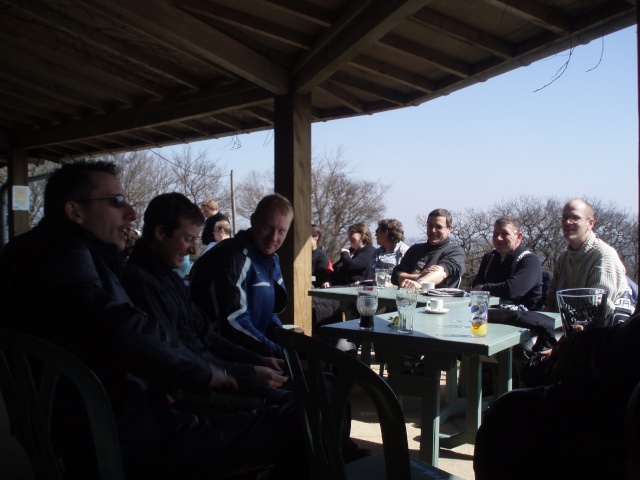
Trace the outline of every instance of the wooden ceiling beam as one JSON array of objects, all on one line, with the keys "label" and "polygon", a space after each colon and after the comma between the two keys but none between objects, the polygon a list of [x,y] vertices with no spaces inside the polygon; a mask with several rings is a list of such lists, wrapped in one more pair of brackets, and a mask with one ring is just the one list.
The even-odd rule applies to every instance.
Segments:
[{"label": "wooden ceiling beam", "polygon": [[276,95],[288,93],[289,79],[287,70],[274,62],[219,31],[165,0],[92,0],[127,17],[129,25],[142,31],[156,40],[188,55],[194,55],[253,83]]},{"label": "wooden ceiling beam", "polygon": [[334,16],[333,12],[318,5],[315,5],[309,2],[302,2],[299,0],[254,0],[258,3],[264,4],[271,8],[277,9],[284,13],[288,14],[326,28],[329,28],[334,22]]},{"label": "wooden ceiling beam", "polygon": [[542,2],[530,0],[483,0],[487,3],[504,10],[505,13],[513,15],[559,35],[565,35],[571,33],[572,29],[571,19],[558,10]]},{"label": "wooden ceiling beam", "polygon": [[363,79],[349,74],[338,72],[331,77],[332,81],[338,84],[342,84],[365,92],[396,105],[404,105],[406,100],[405,96],[392,89],[380,86]]},{"label": "wooden ceiling beam", "polygon": [[248,113],[270,125],[274,125],[274,115],[272,111],[263,106],[253,106],[255,107],[250,107],[246,109],[247,113]]},{"label": "wooden ceiling beam", "polygon": [[309,93],[314,88],[326,80],[340,68],[361,53],[364,49],[377,41],[408,17],[430,2],[432,0],[397,0],[392,2],[387,0],[372,0],[368,2],[360,2],[346,13],[324,34],[317,40],[309,51],[303,55],[293,68],[294,76],[294,91],[298,93]]},{"label": "wooden ceiling beam", "polygon": [[90,96],[99,96],[105,98],[110,98],[118,102],[122,105],[133,105],[140,101],[133,96],[118,90],[112,85],[95,77],[89,76],[77,70],[73,71],[50,57],[46,58],[38,56],[25,46],[20,45],[20,40],[0,33],[0,43],[2,47],[0,57],[5,58],[9,64],[15,65],[15,69],[29,72],[39,76],[44,76],[59,84],[82,91]]},{"label": "wooden ceiling beam", "polygon": [[92,111],[89,113],[104,113],[113,107],[113,106],[98,102],[93,98],[78,91],[72,88],[68,88],[64,85],[56,84],[46,77],[41,75],[41,72],[34,74],[22,72],[15,69],[9,72],[0,70],[0,80],[4,84],[17,83],[21,85],[26,85],[28,90],[32,92],[36,95],[41,95],[48,98],[55,103],[63,103],[82,106]]},{"label": "wooden ceiling beam", "polygon": [[457,39],[463,42],[484,50],[505,60],[513,58],[514,54],[514,46],[489,33],[480,30],[467,24],[427,8],[423,8],[412,16],[410,20],[423,26],[439,32],[449,37]]},{"label": "wooden ceiling beam", "polygon": [[214,120],[235,130],[242,134],[243,128],[243,123],[235,117],[231,115],[223,113],[219,113],[221,114],[216,114],[212,116]]},{"label": "wooden ceiling beam", "polygon": [[49,34],[35,27],[27,28],[5,21],[4,17],[0,15],[0,31],[15,38],[24,38],[26,42],[36,43],[44,51],[50,51],[50,58],[64,57],[71,61],[90,67],[99,72],[102,77],[108,77],[141,90],[159,99],[167,96],[170,92],[156,83],[152,83],[131,71],[123,69],[111,62],[99,58],[77,48],[72,48],[60,41],[52,42]]},{"label": "wooden ceiling beam", "polygon": [[66,102],[56,101],[50,97],[41,93],[33,91],[33,89],[25,87],[23,84],[17,83],[10,80],[3,80],[1,94],[14,98],[21,102],[26,102],[31,103],[41,108],[49,109],[53,107],[56,111],[64,114],[71,118],[80,118],[89,115],[88,109],[77,107]]},{"label": "wooden ceiling beam", "polygon": [[361,102],[353,95],[349,93],[340,86],[329,80],[318,87],[334,97],[343,104],[355,112],[362,114],[365,113],[366,109],[365,105]]},{"label": "wooden ceiling beam", "polygon": [[237,28],[260,34],[265,37],[274,39],[280,42],[297,48],[308,49],[310,46],[310,39],[306,36],[294,30],[258,18],[223,6],[214,4],[204,0],[174,0],[181,5],[190,10],[201,14],[216,20],[225,22]]},{"label": "wooden ceiling beam", "polygon": [[448,73],[464,78],[470,75],[471,66],[465,62],[460,61],[442,52],[435,49],[406,39],[395,34],[389,34],[380,40],[381,44],[429,62]]},{"label": "wooden ceiling beam", "polygon": [[407,86],[412,87],[424,92],[429,93],[433,92],[435,88],[435,83],[427,78],[413,73],[399,67],[394,66],[364,55],[361,55],[352,61],[351,65],[368,72],[373,73],[382,77],[387,78]]},{"label": "wooden ceiling beam", "polygon": [[56,144],[123,132],[132,129],[157,126],[175,121],[223,112],[265,102],[272,97],[270,93],[244,82],[244,85],[225,88],[215,88],[195,94],[186,95],[158,102],[153,102],[143,105],[137,105],[135,109],[120,110],[89,118],[40,131],[20,134],[16,136],[16,146],[20,148],[32,148],[45,145]]},{"label": "wooden ceiling beam", "polygon": [[[198,89],[200,85],[180,74],[180,70],[171,65],[165,63],[119,42],[108,36],[74,21],[52,9],[47,7],[37,0],[22,0],[18,2],[10,2],[12,6],[19,9],[43,22],[50,24],[52,29],[62,31],[80,40],[82,44],[86,43],[107,52],[111,55],[124,58],[134,63],[142,65],[156,73],[188,87],[192,90]],[[84,5],[89,7],[89,0],[85,0]],[[8,0],[0,0],[3,4]],[[56,40],[53,37],[50,41]]]},{"label": "wooden ceiling beam", "polygon": [[210,133],[207,127],[196,119],[191,119],[187,120],[184,120],[177,123],[197,133],[201,136],[205,137],[209,135]]},{"label": "wooden ceiling beam", "polygon": [[70,120],[73,117],[58,110],[53,111],[49,109],[36,105],[27,98],[17,98],[7,94],[5,89],[0,92],[0,106],[3,108],[10,108],[16,111],[20,111],[31,117],[40,119],[44,123],[45,120],[52,124],[58,124],[62,122]]}]

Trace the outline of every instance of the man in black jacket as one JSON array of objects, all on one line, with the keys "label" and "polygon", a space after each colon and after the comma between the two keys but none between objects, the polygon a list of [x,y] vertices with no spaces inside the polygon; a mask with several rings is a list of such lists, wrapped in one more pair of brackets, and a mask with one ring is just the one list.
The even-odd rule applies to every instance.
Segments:
[{"label": "man in black jacket", "polygon": [[429,213],[427,223],[427,242],[416,244],[410,247],[392,273],[391,282],[395,285],[405,288],[414,288],[421,289],[421,282],[432,282],[438,287],[457,287],[465,270],[465,254],[463,248],[451,242],[449,236],[453,229],[452,217],[449,211],[445,209],[436,209]]},{"label": "man in black jacket", "polygon": [[[219,388],[236,389],[237,382],[222,370],[196,354],[155,319],[133,305],[120,283],[118,274],[127,237],[137,213],[127,201],[114,164],[105,162],[80,162],[63,166],[50,177],[45,191],[44,218],[33,230],[16,238],[4,249],[0,258],[0,302],[6,310],[20,313],[12,317],[4,315],[1,322],[4,327],[22,330],[44,337],[69,349],[92,368],[101,380],[111,400],[119,435],[127,478],[173,479],[178,478],[205,479],[271,463],[304,471],[305,465],[292,465],[299,456],[289,454],[298,444],[294,409],[273,408],[204,417],[178,412],[170,406],[166,392],[176,389],[203,391]],[[70,478],[94,478],[84,422],[73,408],[73,392],[67,392],[54,425],[59,450]],[[288,457],[280,464],[278,455]]]},{"label": "man in black jacket", "polygon": [[183,262],[184,257],[196,253],[197,242],[204,219],[197,205],[181,194],[174,192],[157,196],[149,204],[144,215],[144,225],[141,239],[137,241],[127,263],[123,277],[124,286],[135,305],[149,313],[200,357],[233,375],[239,383],[240,391],[249,394],[257,394],[271,398],[271,390],[282,386],[287,379],[283,374],[284,360],[271,357],[264,357],[231,342],[214,331],[208,318],[192,301],[189,290],[173,269]]},{"label": "man in black jacket", "polygon": [[500,297],[500,302],[523,306],[530,310],[538,310],[543,306],[542,291],[542,268],[540,258],[527,250],[525,246],[521,245],[523,236],[520,221],[512,217],[502,216],[495,221],[492,239],[495,249],[483,256],[478,272],[472,283],[472,290],[489,291],[492,296]]}]

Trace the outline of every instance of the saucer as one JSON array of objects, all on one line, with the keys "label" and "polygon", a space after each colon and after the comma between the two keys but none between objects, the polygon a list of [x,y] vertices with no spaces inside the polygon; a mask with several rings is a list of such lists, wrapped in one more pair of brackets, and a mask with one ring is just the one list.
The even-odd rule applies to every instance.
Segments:
[{"label": "saucer", "polygon": [[438,310],[434,310],[428,307],[425,307],[425,311],[428,313],[435,314],[444,314],[450,311],[448,310],[450,309],[444,308]]}]

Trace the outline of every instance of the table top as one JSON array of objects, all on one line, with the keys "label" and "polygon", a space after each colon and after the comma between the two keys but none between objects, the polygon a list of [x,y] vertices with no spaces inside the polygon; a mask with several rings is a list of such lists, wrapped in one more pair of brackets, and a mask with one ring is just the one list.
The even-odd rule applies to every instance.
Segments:
[{"label": "table top", "polygon": [[374,330],[360,330],[359,319],[321,326],[321,330],[327,334],[355,341],[368,341],[387,345],[420,350],[453,352],[466,354],[493,355],[532,337],[530,331],[525,328],[499,324],[488,324],[488,335],[481,337],[473,337],[470,332],[470,311],[467,303],[450,305],[448,314],[428,314],[423,307],[418,307],[414,315],[414,330],[412,334],[399,334],[396,327],[390,327],[390,318],[395,316],[396,312],[385,313],[374,318]]},{"label": "table top", "polygon": [[[312,289],[307,293],[312,296],[323,298],[328,298],[336,300],[356,299],[358,287],[354,286],[352,287],[336,287]],[[444,308],[448,308],[448,305],[459,304],[469,305],[469,297],[461,297],[429,296],[418,293],[418,304],[426,304],[427,301],[434,299],[444,299]],[[399,289],[395,286],[391,287],[387,287],[382,289],[378,289],[378,297],[381,302],[387,304],[395,301],[395,296]],[[493,297],[491,298],[497,302],[497,298]]]}]

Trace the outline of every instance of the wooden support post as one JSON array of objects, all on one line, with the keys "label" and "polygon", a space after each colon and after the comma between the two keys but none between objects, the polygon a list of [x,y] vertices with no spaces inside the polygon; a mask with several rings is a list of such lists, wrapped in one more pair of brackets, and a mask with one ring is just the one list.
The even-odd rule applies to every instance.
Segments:
[{"label": "wooden support post", "polygon": [[312,327],[311,300],[307,293],[311,287],[311,278],[312,274],[310,237],[311,231],[311,102],[310,95],[289,94],[275,97],[275,158],[274,165],[275,191],[287,197],[294,205],[294,219],[285,242],[278,252],[284,280],[289,296],[288,308],[280,317],[283,323],[295,324],[303,329],[309,335]]}]

